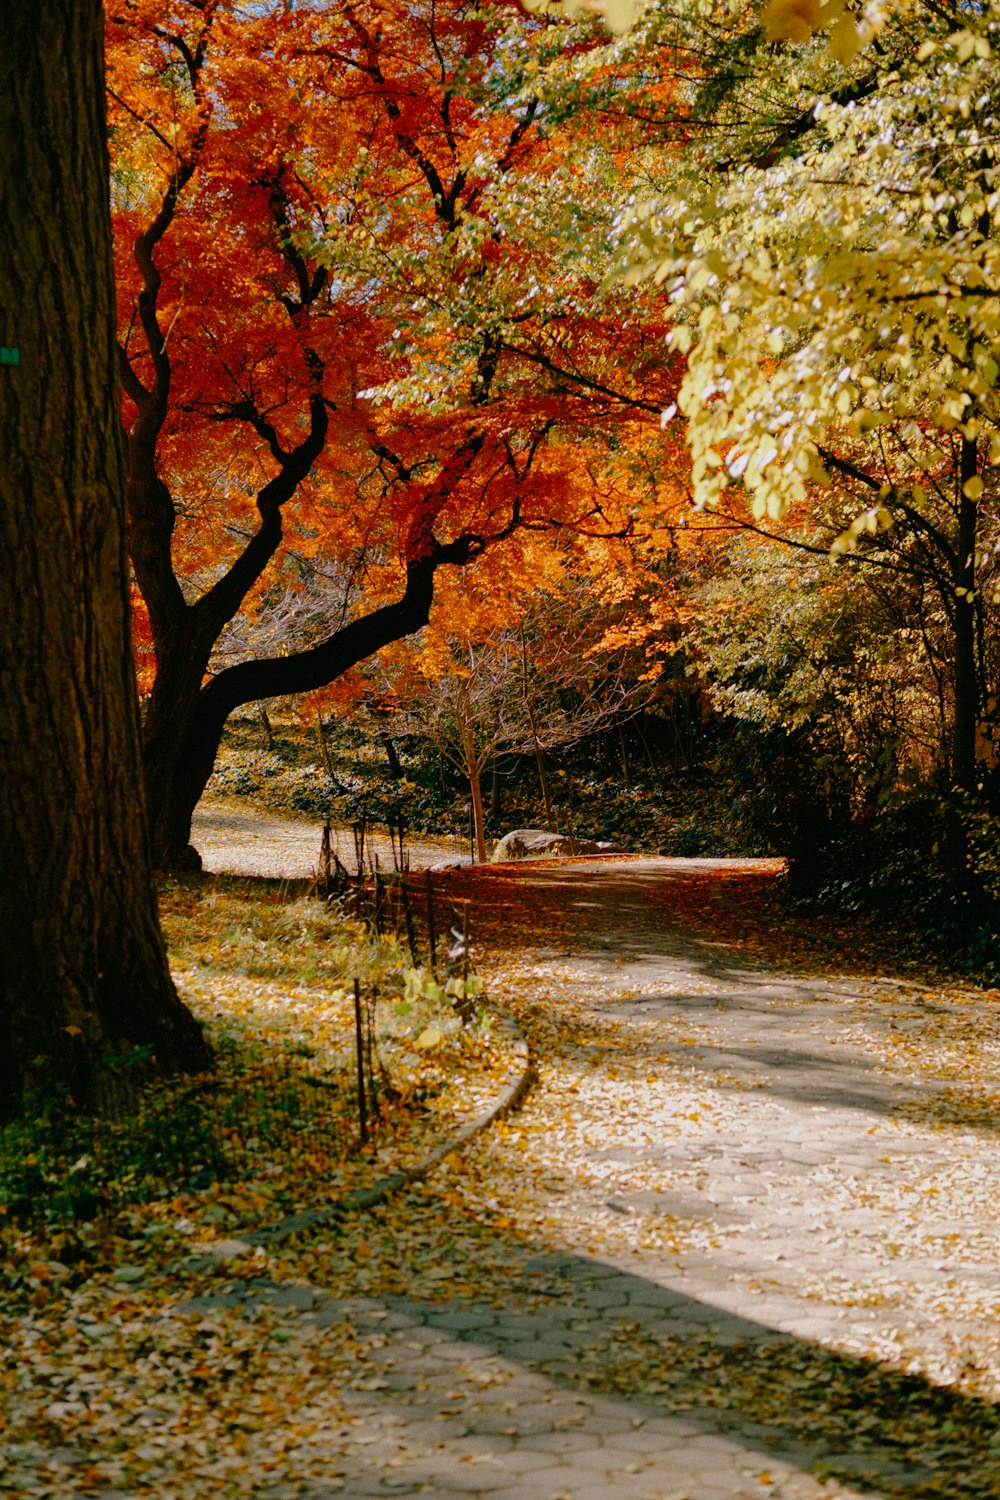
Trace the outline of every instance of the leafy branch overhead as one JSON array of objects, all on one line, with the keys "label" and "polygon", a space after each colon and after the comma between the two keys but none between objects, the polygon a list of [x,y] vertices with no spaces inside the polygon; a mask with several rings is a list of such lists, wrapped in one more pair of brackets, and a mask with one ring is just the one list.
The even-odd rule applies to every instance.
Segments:
[{"label": "leafy branch overhead", "polygon": [[[821,604],[838,600],[862,636],[834,696],[866,722],[868,633],[879,620],[881,661],[906,662],[912,712],[899,725],[895,771],[975,794],[995,767],[997,640],[995,609],[999,261],[996,254],[995,7],[827,5],[801,0],[717,10],[697,4],[426,6],[262,7],[150,2],[111,8],[111,95],[136,616],[146,702],[146,765],[158,859],[184,859],[193,807],[209,776],[226,718],[243,703],[291,693],[363,695],[408,637],[430,663],[435,639],[472,644],[520,627],[538,580],[561,570],[584,590],[601,569],[632,571],[618,632],[647,654],[638,676],[652,682],[666,655],[717,708],[751,701],[734,688],[718,626],[719,597],[752,595],[784,568],[748,565],[733,532],[813,558]],[[779,670],[769,710],[744,722],[798,732],[816,721]],[[437,658],[442,693],[468,682],[463,666]],[[730,630],[729,645],[771,606],[757,598]],[[844,584],[829,556],[858,577]]]},{"label": "leafy branch overhead", "polygon": [[955,717],[951,755],[954,779],[969,788],[975,779],[977,727],[991,710],[983,647],[987,608],[979,583],[991,553],[994,470],[1000,459],[998,376],[1000,269],[995,232],[997,162],[992,103],[998,84],[993,7],[972,20],[965,11],[924,7],[878,17],[878,35],[864,55],[809,39],[818,26],[856,24],[830,8],[772,5],[761,17],[775,42],[754,47],[752,64],[716,98],[711,119],[692,100],[694,141],[665,192],[632,201],[619,222],[621,265],[627,282],[658,284],[675,320],[669,343],[687,362],[678,402],[691,454],[695,503],[709,508],[747,505],[757,525],[831,508],[832,497],[846,510],[834,553],[877,553],[888,530],[928,577],[951,624]]},{"label": "leafy branch overhead", "polygon": [[[657,316],[638,318],[626,293],[597,293],[608,262],[614,146],[591,131],[585,143],[552,123],[537,90],[566,39],[502,6],[484,13],[456,2],[387,13],[375,3],[311,9],[183,3],[111,6],[111,105],[133,564],[141,597],[139,631],[152,648],[145,736],[155,844],[163,860],[179,856],[227,714],[247,700],[319,688],[429,618],[438,570],[469,565],[523,528],[620,529],[621,520],[604,515],[602,475],[623,424],[652,424],[672,388],[672,371],[649,357]],[[320,558],[344,578],[343,608],[323,631],[275,656],[226,663],[217,650],[235,620],[260,613],[300,559]],[[601,60],[602,38],[583,26],[577,44]]]}]

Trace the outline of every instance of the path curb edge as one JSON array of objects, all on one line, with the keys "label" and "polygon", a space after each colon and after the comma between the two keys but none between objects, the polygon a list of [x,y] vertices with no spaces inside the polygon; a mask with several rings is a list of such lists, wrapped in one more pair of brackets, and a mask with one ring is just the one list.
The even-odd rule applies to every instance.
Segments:
[{"label": "path curb edge", "polygon": [[521,1030],[511,1018],[500,1015],[499,1026],[513,1038],[516,1071],[491,1104],[470,1122],[435,1147],[416,1165],[391,1172],[368,1187],[354,1189],[324,1209],[306,1209],[270,1225],[247,1231],[213,1246],[209,1242],[198,1248],[198,1253],[185,1259],[178,1269],[196,1270],[207,1269],[253,1249],[280,1244],[298,1234],[328,1226],[342,1217],[345,1212],[373,1208],[409,1184],[423,1179],[448,1156],[465,1148],[471,1140],[520,1103],[532,1083],[533,1069],[529,1046]]}]

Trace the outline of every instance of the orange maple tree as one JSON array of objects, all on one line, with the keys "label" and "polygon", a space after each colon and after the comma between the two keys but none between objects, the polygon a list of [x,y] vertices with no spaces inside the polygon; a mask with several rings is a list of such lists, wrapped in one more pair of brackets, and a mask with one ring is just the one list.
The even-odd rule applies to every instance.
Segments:
[{"label": "orange maple tree", "polygon": [[[620,142],[559,125],[543,98],[544,69],[567,46],[600,49],[600,34],[524,18],[511,4],[473,5],[464,0],[244,6],[229,0],[114,0],[109,7],[109,84],[132,560],[137,590],[137,636],[149,646],[144,754],[155,857],[162,866],[184,859],[193,809],[211,772],[225,719],[241,703],[318,688],[428,621],[438,569],[468,566],[527,527],[611,533],[628,528],[628,495],[608,478],[626,427],[653,427],[677,380],[663,360],[663,329],[634,294],[598,294],[600,228],[611,207],[595,166],[620,171]],[[278,651],[225,655],[236,622],[259,617],[311,567],[333,581],[325,617]]]}]

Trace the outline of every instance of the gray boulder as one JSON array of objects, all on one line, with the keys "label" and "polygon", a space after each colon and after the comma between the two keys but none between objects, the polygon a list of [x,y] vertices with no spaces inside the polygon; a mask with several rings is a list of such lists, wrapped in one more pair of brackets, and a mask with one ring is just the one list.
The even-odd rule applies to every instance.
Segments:
[{"label": "gray boulder", "polygon": [[626,853],[627,851],[607,841],[592,841],[538,829],[517,829],[506,834],[498,843],[492,854],[492,862],[502,862],[536,857],[573,857],[577,856]]}]

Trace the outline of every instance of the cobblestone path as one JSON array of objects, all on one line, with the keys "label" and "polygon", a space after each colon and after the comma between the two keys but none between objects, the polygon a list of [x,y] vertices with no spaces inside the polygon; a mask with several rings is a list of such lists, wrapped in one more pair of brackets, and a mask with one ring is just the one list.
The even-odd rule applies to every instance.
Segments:
[{"label": "cobblestone path", "polygon": [[[671,887],[727,866],[720,861],[641,861],[525,867],[493,877],[502,896],[480,922],[495,938],[517,927],[518,965],[498,961],[491,984],[511,1000],[538,1056],[538,1080],[520,1113],[393,1210],[407,1224],[476,1218],[480,1239],[456,1231],[451,1279],[428,1285],[414,1262],[411,1291],[349,1297],[316,1287],[235,1287],[235,1300],[284,1299],[289,1318],[317,1329],[350,1322],[363,1346],[364,1375],[347,1393],[348,1412],[324,1440],[339,1451],[339,1475],[306,1491],[269,1480],[259,1494],[496,1496],[496,1500],[813,1500],[813,1496],[995,1500],[1000,1491],[997,1223],[1000,1199],[996,1157],[998,1031],[994,995],[825,973],[777,973],[671,918]],[[412,1252],[401,1237],[400,1271]]]}]

